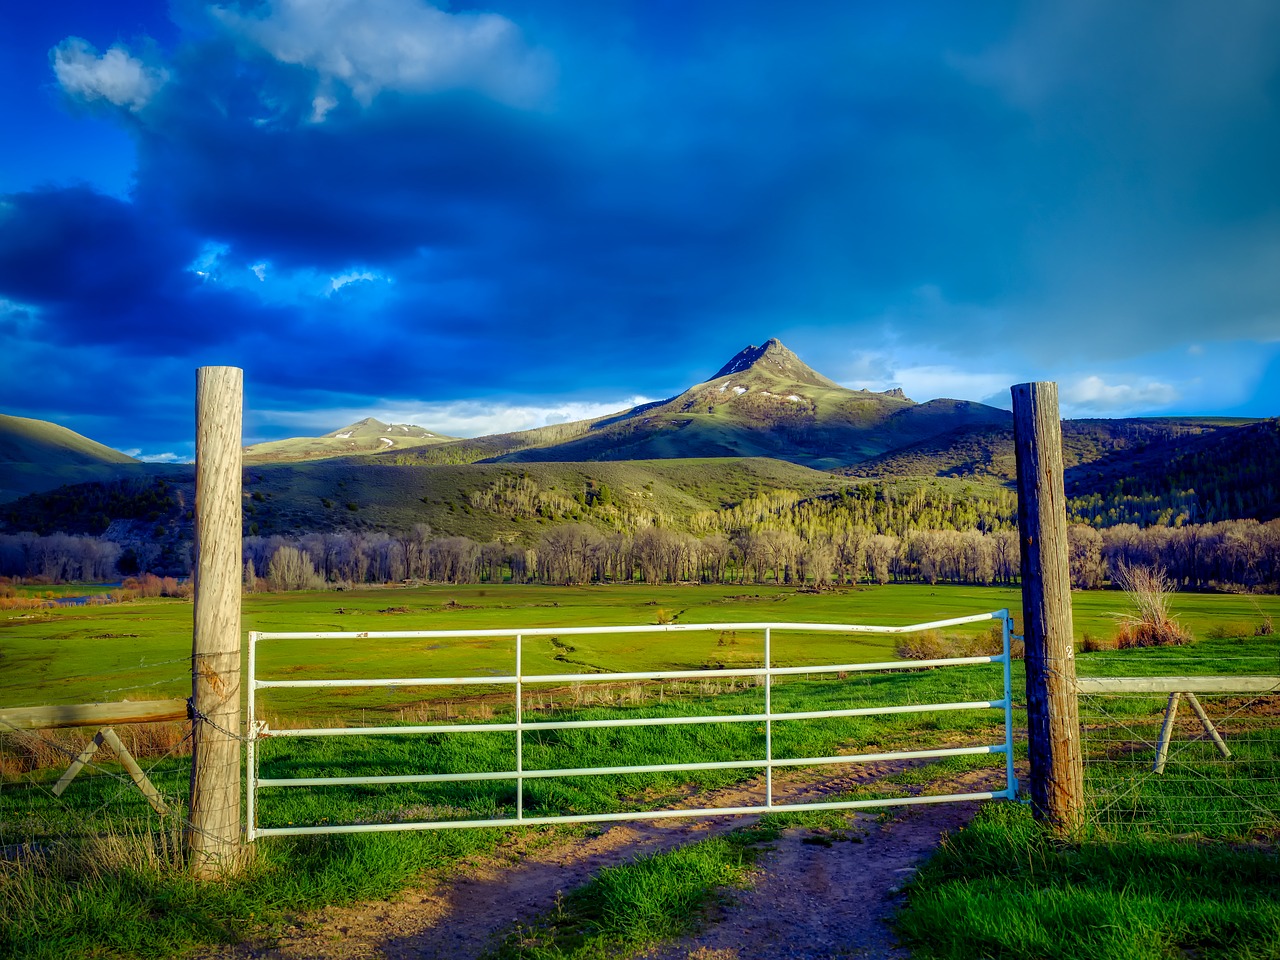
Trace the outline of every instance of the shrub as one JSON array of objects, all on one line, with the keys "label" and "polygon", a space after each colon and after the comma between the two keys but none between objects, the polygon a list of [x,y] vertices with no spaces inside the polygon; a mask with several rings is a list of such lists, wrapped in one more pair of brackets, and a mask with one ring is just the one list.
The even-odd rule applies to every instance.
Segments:
[{"label": "shrub", "polygon": [[924,660],[941,659],[959,655],[954,652],[954,644],[946,639],[935,629],[918,633],[906,634],[898,642],[895,649],[898,658],[906,660]]},{"label": "shrub", "polygon": [[1236,622],[1217,622],[1208,628],[1205,634],[1207,638],[1218,640],[1240,638],[1249,634],[1251,627],[1247,624]]},{"label": "shrub", "polygon": [[[926,660],[999,655],[1003,648],[1003,628],[997,623],[986,634],[977,636],[959,635],[943,635],[936,629],[905,635],[896,643],[895,652],[900,660]],[[1014,659],[1021,659],[1023,655],[1023,642],[1016,640],[1011,643],[1011,654]]]},{"label": "shrub", "polygon": [[1114,578],[1136,609],[1136,614],[1118,614],[1121,626],[1116,638],[1118,649],[1127,649],[1154,646],[1185,645],[1193,641],[1190,632],[1169,613],[1169,604],[1174,585],[1164,570],[1160,567],[1131,565],[1121,562],[1116,569]]},{"label": "shrub", "polygon": [[[996,623],[989,629],[985,642],[979,647],[972,650],[968,655],[999,655],[1003,649],[1003,628],[1000,623]],[[1023,659],[1025,654],[1025,645],[1022,639],[1012,638],[1010,645],[1010,651],[1012,659],[1017,660]]]},{"label": "shrub", "polygon": [[1116,636],[1116,647],[1121,650],[1157,646],[1179,646],[1189,644],[1193,639],[1181,624],[1159,625],[1136,620],[1122,625]]}]

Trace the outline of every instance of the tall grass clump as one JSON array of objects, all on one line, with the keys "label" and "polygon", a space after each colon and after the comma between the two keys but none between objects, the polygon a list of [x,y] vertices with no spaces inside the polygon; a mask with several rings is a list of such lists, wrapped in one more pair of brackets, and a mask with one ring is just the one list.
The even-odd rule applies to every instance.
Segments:
[{"label": "tall grass clump", "polygon": [[1157,566],[1130,565],[1122,562],[1116,568],[1114,579],[1136,609],[1136,613],[1117,614],[1121,626],[1116,639],[1117,648],[1124,649],[1159,646],[1182,646],[1192,642],[1191,633],[1169,612],[1170,600],[1175,588],[1173,582],[1164,569]]},{"label": "tall grass clump", "polygon": [[1258,604],[1254,602],[1254,608],[1261,618],[1260,623],[1255,627],[1254,636],[1270,636],[1274,633],[1273,621],[1271,615],[1262,611]]},{"label": "tall grass clump", "polygon": [[1081,647],[1082,651],[1087,653],[1098,652],[1117,648],[1115,639],[1109,640],[1096,636],[1086,630],[1082,636]]}]

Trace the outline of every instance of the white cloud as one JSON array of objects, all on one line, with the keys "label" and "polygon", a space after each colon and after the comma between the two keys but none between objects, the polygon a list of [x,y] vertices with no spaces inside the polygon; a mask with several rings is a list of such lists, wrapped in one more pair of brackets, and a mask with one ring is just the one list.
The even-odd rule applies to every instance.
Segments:
[{"label": "white cloud", "polygon": [[312,123],[320,123],[324,121],[328,113],[338,105],[338,101],[331,96],[324,94],[318,94],[313,98],[312,105],[312,113],[310,119]]},{"label": "white cloud", "polygon": [[382,90],[422,94],[452,89],[472,89],[514,106],[533,106],[549,88],[553,73],[550,55],[528,45],[517,25],[498,14],[473,12],[449,13],[417,0],[271,0],[251,16],[230,7],[214,6],[211,13],[233,34],[262,49],[280,62],[308,67],[320,75],[320,88],[312,102],[312,122],[321,122],[337,103],[331,94],[335,84],[345,85],[359,103],[367,107]]},{"label": "white cloud", "polygon": [[858,352],[852,359],[843,372],[845,386],[855,389],[861,389],[881,391],[897,385],[892,362],[885,354],[872,352]]},{"label": "white cloud", "polygon": [[326,297],[331,295],[349,284],[364,281],[369,282],[382,281],[391,282],[389,278],[378,272],[367,270],[354,270],[347,273],[330,277],[329,288],[325,293]]},{"label": "white cloud", "polygon": [[269,425],[298,431],[300,435],[315,436],[327,433],[366,417],[371,417],[387,423],[411,423],[437,433],[457,437],[473,437],[526,430],[548,425],[607,416],[649,402],[651,398],[633,396],[622,400],[597,402],[562,402],[546,404],[508,404],[474,400],[423,404],[385,403],[363,408],[335,408],[300,411],[270,410],[253,412],[250,417],[258,426]]},{"label": "white cloud", "polygon": [[29,334],[35,330],[39,321],[37,307],[20,303],[0,297],[0,330],[13,333]]},{"label": "white cloud", "polygon": [[206,280],[213,279],[218,279],[222,261],[229,250],[228,244],[209,241],[205,243],[196,258],[188,265],[187,269]]},{"label": "white cloud", "polygon": [[941,398],[977,400],[1003,395],[1005,402],[1009,402],[1009,387],[1018,380],[1015,375],[1004,373],[990,373],[961,369],[946,365],[932,365],[901,368],[894,373],[905,392],[915,400]]},{"label": "white cloud", "polygon": [[95,47],[79,37],[69,37],[53,49],[53,68],[59,84],[69,95],[85,101],[106,100],[115,105],[137,112],[143,108],[168,79],[168,72],[160,67],[148,66],[141,60],[130,55],[122,45],[114,45],[99,57]]},{"label": "white cloud", "polygon": [[1062,392],[1064,411],[1070,414],[1089,413],[1136,413],[1168,407],[1180,399],[1179,391],[1169,384],[1155,381],[1147,381],[1136,384],[1108,384],[1099,376],[1091,375],[1067,385]]},{"label": "white cloud", "polygon": [[194,459],[190,456],[185,456],[170,452],[151,454],[143,454],[141,448],[132,448],[119,451],[126,455],[146,463],[191,463]]},{"label": "white cloud", "polygon": [[905,365],[887,353],[866,351],[856,354],[844,373],[842,384],[851,388],[879,391],[900,387],[911,398],[920,402],[940,398],[977,400],[996,402],[1003,398],[1007,407],[1009,386],[1018,380],[1013,374],[965,369],[947,364],[925,364]]},{"label": "white cloud", "polygon": [[394,278],[383,272],[355,266],[340,274],[329,274],[310,267],[280,270],[267,260],[247,264],[233,256],[229,244],[209,240],[204,244],[195,259],[186,268],[201,278],[204,282],[251,292],[263,302],[296,304],[329,297],[353,284],[365,285],[380,283],[389,287],[395,283]]}]

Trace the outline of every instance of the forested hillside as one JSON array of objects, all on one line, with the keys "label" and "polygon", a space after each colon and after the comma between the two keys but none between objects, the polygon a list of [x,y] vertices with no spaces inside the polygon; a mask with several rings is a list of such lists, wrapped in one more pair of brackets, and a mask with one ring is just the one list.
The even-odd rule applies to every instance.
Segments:
[{"label": "forested hillside", "polygon": [[1126,522],[1163,525],[1206,522],[1237,518],[1268,520],[1280,517],[1280,419],[1271,419],[1177,438],[1178,442],[1153,442],[1068,470],[1066,481],[1074,510],[1085,520],[1101,527]]},{"label": "forested hillside", "polygon": [[[295,525],[291,508],[256,474],[246,488],[245,584],[267,583],[281,589],[337,583],[421,579],[469,582],[479,579],[571,583],[597,581],[790,583],[816,586],[863,581],[1013,583],[1018,576],[1015,496],[1006,488],[940,478],[823,483],[822,474],[767,460],[727,481],[742,461],[709,461],[700,463],[539,465],[519,470],[507,467],[434,468],[433,496],[402,501],[403,485],[383,488],[399,511],[377,513],[369,499],[334,501],[322,496],[314,509],[330,518],[326,525]],[[1172,526],[1090,525],[1078,513],[1069,529],[1072,581],[1082,588],[1101,585],[1121,561],[1161,564],[1187,589],[1276,589],[1280,578],[1280,521],[1237,520]],[[135,518],[112,520],[102,537],[26,532],[0,534],[0,575],[59,577],[102,564],[104,543],[115,544],[122,571],[182,575],[190,569],[189,490],[168,482],[150,489],[68,492],[52,501],[100,527],[99,508],[113,501]],[[367,498],[373,489],[327,475],[318,489],[336,488],[342,496]],[[812,480],[807,492],[784,485],[799,478]],[[420,483],[418,467],[399,479]]]}]

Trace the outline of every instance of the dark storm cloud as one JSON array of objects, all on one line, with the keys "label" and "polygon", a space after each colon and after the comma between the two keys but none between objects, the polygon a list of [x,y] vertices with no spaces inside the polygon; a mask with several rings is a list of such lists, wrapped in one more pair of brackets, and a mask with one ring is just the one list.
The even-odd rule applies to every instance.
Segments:
[{"label": "dark storm cloud", "polygon": [[198,91],[172,90],[156,105],[155,128],[140,133],[138,197],[143,201],[164,207],[205,234],[231,244],[246,257],[266,257],[282,265],[311,265],[338,270],[354,261],[387,262],[419,250],[477,242],[493,222],[547,214],[566,191],[565,171],[546,135],[520,118],[490,105],[462,99],[417,106],[394,102],[383,104],[370,116],[331,116],[322,124],[303,124],[282,129],[253,123],[255,117],[226,115],[206,104],[191,110],[188,103],[205,99]]},{"label": "dark storm cloud", "polygon": [[0,198],[0,290],[10,300],[33,307],[35,337],[77,345],[125,345],[142,356],[179,349],[184,351],[226,339],[226,314],[242,309],[220,292],[202,290],[200,280],[187,268],[199,245],[189,233],[147,218],[135,205],[82,188],[39,190]]},{"label": "dark storm cloud", "polygon": [[[1162,368],[1191,341],[1273,340],[1280,327],[1280,139],[1280,7],[1247,1],[1214,11],[1196,2],[1116,4],[1087,1],[1067,6],[813,3],[798,10],[771,3],[586,5],[566,0],[512,0],[495,13],[464,4],[447,13],[416,1],[293,3],[175,7],[181,41],[97,49],[70,30],[51,56],[64,96],[127,128],[137,147],[136,186],[127,202],[76,187],[12,194],[0,215],[0,327],[34,358],[55,342],[71,342],[63,361],[89,365],[143,358],[166,367],[155,389],[188,391],[183,363],[239,363],[265,407],[359,406],[359,397],[433,401],[489,395],[666,394],[709,374],[735,350],[777,334],[833,377],[872,361],[887,372],[914,363],[945,384],[952,366],[1077,371],[1091,397],[1174,397]],[[1092,368],[1102,344],[1151,383],[1112,383]]]}]

